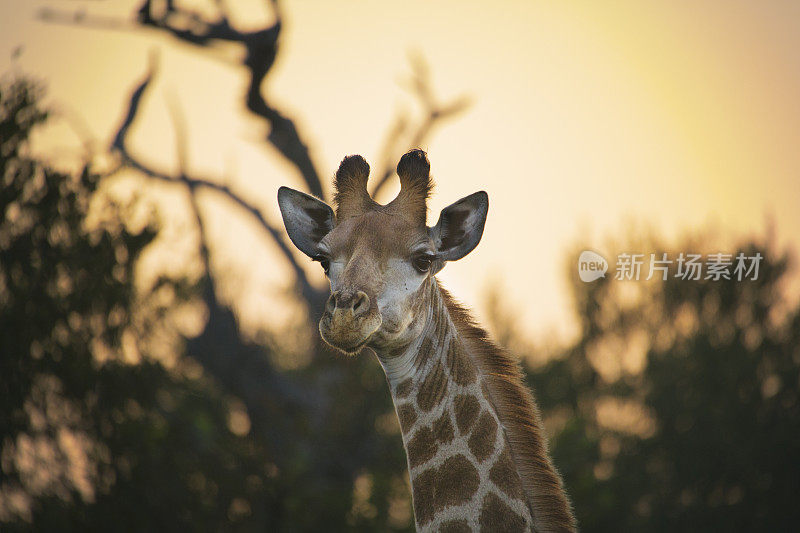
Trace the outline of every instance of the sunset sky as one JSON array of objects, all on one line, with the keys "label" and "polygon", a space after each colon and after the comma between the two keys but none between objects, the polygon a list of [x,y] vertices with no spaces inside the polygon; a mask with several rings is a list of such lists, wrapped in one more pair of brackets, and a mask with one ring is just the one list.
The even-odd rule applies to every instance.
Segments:
[{"label": "sunset sky", "polygon": [[[739,237],[765,233],[769,221],[775,225],[779,243],[797,248],[800,223],[800,3],[792,1],[761,3],[732,1],[587,3],[504,1],[323,2],[306,0],[281,4],[286,23],[279,58],[263,90],[300,124],[327,185],[342,156],[357,153],[376,161],[388,126],[397,112],[416,112],[414,100],[402,84],[410,72],[409,53],[420,54],[429,64],[433,85],[442,100],[467,94],[473,105],[437,130],[426,147],[437,186],[430,204],[429,224],[434,224],[441,208],[479,189],[490,195],[489,218],[481,245],[469,257],[446,267],[439,278],[462,300],[477,307],[488,284],[498,282],[530,337],[555,335],[566,340],[574,330],[567,283],[566,254],[582,245],[602,252],[609,239],[620,240],[644,227],[673,240],[688,231],[712,228],[723,252]],[[162,169],[174,170],[176,157],[168,101],[178,101],[187,122],[190,170],[228,182],[280,224],[275,195],[279,185],[302,187],[299,179],[263,141],[262,126],[243,111],[244,78],[235,49],[221,45],[213,54],[202,53],[151,31],[92,29],[41,22],[36,15],[41,8],[85,10],[93,16],[131,17],[138,1],[6,0],[0,4],[0,70],[9,70],[13,49],[23,47],[14,67],[47,81],[50,102],[64,113],[80,117],[99,143],[108,143],[133,87],[145,72],[151,50],[160,52],[160,71],[133,135],[135,152]],[[285,286],[286,266],[277,261],[274,246],[245,219],[230,219],[226,206],[209,195],[202,199],[209,221],[216,268],[237,274],[226,290],[240,299],[240,311],[252,317],[281,317],[280,292]],[[244,30],[262,27],[272,16],[257,0],[227,1],[235,23]],[[38,139],[42,153],[75,155],[76,138],[63,123]],[[154,188],[177,237],[189,222],[170,212],[170,205],[184,205],[184,196]],[[388,201],[398,186],[392,185],[379,200]],[[188,246],[173,248],[175,253],[193,254]],[[211,13],[213,2],[197,2]],[[309,264],[320,284],[323,277]]]}]

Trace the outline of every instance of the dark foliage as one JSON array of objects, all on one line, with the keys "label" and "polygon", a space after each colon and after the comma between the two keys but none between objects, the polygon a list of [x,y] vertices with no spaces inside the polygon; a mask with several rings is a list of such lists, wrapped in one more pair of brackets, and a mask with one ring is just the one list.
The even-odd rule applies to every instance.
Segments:
[{"label": "dark foliage", "polygon": [[[792,531],[800,519],[800,511],[795,503],[800,472],[800,312],[783,298],[789,270],[788,256],[776,250],[770,242],[758,240],[739,247],[748,257],[759,251],[764,258],[757,281],[689,281],[673,278],[663,282],[619,282],[605,278],[589,284],[575,280],[573,287],[582,330],[578,343],[529,376],[552,427],[560,428],[552,442],[555,463],[560,466],[583,531]],[[640,293],[623,297],[619,283],[633,284]]]},{"label": "dark foliage", "polygon": [[[208,321],[216,326],[188,344],[189,353],[216,353],[216,363],[186,353],[170,365],[149,351],[154,337],[178,339],[173,348],[181,352],[187,344],[169,325],[168,314],[184,302],[199,299],[205,285],[182,280],[161,279],[147,294],[139,294],[133,281],[136,261],[160,231],[154,222],[136,231],[126,228],[126,207],[112,203],[96,191],[102,178],[87,169],[75,176],[54,171],[26,154],[26,140],[32,129],[47,117],[36,105],[38,91],[30,82],[18,80],[2,86],[0,173],[3,177],[0,232],[0,392],[2,477],[0,481],[0,512],[4,530],[27,529],[32,522],[40,530],[113,530],[124,524],[125,530],[339,530],[351,527],[387,529],[389,502],[407,497],[402,479],[405,461],[394,424],[375,430],[375,419],[392,411],[381,370],[373,363],[354,371],[353,365],[327,358],[341,368],[328,388],[339,395],[339,384],[349,384],[351,393],[339,402],[314,407],[281,402],[266,382],[260,392],[261,412],[250,419],[248,405],[230,391],[243,387],[257,390],[262,376],[245,365],[252,358],[267,359],[267,350],[239,339],[233,314],[218,303]],[[363,511],[353,513],[355,471],[369,473]],[[316,383],[319,370],[293,376],[289,384]],[[229,370],[203,367],[241,365],[235,383],[214,378],[234,374]],[[105,213],[102,222],[90,228],[87,217],[92,209]]]}]

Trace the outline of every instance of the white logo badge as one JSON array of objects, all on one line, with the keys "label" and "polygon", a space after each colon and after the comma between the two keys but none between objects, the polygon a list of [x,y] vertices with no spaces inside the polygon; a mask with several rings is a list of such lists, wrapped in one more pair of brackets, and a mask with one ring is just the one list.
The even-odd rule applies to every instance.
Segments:
[{"label": "white logo badge", "polygon": [[580,279],[584,282],[592,282],[604,276],[608,269],[608,264],[605,258],[596,252],[586,250],[580,253],[578,261],[578,271]]}]

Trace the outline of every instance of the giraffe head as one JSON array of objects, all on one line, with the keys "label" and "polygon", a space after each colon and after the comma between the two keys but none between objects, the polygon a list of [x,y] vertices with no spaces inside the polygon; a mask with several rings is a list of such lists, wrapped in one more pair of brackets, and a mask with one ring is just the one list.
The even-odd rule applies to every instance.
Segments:
[{"label": "giraffe head", "polygon": [[331,294],[320,322],[320,333],[327,343],[346,353],[356,353],[364,346],[381,347],[382,351],[406,344],[420,333],[426,317],[424,290],[427,281],[449,261],[460,259],[476,247],[482,236],[488,208],[488,195],[484,192],[476,192],[444,208],[435,227],[426,226],[426,201],[432,186],[429,163],[423,150],[412,150],[402,157],[397,167],[402,189],[393,201],[385,205],[376,203],[367,192],[369,165],[360,155],[350,156],[343,160],[335,176],[335,210],[318,199],[285,186],[278,190],[278,202],[289,237],[299,250],[321,264],[330,282]]}]

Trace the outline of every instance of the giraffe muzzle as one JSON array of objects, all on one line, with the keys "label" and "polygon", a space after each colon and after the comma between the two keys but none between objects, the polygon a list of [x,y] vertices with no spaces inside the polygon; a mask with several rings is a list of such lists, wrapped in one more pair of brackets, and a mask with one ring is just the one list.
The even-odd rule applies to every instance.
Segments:
[{"label": "giraffe muzzle", "polygon": [[357,353],[368,341],[372,334],[380,328],[382,321],[380,314],[372,299],[363,291],[351,291],[341,290],[333,292],[326,303],[326,308],[319,325],[320,334],[325,342],[337,349],[350,354]]}]

